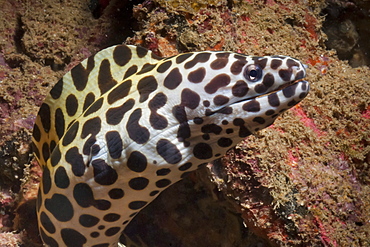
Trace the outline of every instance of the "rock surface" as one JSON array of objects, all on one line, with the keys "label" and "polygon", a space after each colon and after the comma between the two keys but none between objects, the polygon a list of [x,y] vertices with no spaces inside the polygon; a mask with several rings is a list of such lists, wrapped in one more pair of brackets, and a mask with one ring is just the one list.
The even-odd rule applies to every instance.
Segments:
[{"label": "rock surface", "polygon": [[257,55],[271,55],[282,54],[295,57],[309,65],[307,80],[311,82],[311,92],[303,102],[285,113],[270,127],[246,139],[221,159],[204,167],[168,189],[138,215],[126,230],[126,240],[144,246],[356,246],[370,246],[370,146],[370,72],[368,67],[351,68],[346,61],[339,60],[334,51],[324,49],[325,35],[322,31],[324,1],[276,1],[272,0],[222,1],[113,1],[35,1],[0,0],[0,153],[0,246],[41,246],[35,226],[34,200],[41,172],[30,154],[30,137],[35,116],[46,94],[62,75],[85,58],[110,45],[122,43],[140,45],[151,49],[159,56],[169,56],[188,51],[211,50],[228,50]]}]

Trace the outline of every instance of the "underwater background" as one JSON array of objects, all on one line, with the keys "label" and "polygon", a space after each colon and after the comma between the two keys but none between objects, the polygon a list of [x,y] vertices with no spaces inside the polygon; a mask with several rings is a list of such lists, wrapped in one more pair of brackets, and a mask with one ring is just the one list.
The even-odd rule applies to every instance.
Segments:
[{"label": "underwater background", "polygon": [[84,0],[0,0],[0,242],[1,247],[26,246],[41,246],[36,226],[35,201],[41,170],[31,154],[30,143],[34,120],[42,101],[55,83],[68,71],[84,59],[109,46],[122,43],[146,47],[159,56],[166,57],[189,51],[224,50],[253,55],[286,55],[294,57],[308,65],[307,78],[311,85],[311,91],[305,100],[279,117],[272,126],[246,139],[221,159],[200,169],[166,190],[152,203],[138,214],[125,231],[122,241],[138,246],[262,246],[370,246],[370,72],[369,67],[370,1],[258,0],[182,1],[160,0],[156,1]]}]

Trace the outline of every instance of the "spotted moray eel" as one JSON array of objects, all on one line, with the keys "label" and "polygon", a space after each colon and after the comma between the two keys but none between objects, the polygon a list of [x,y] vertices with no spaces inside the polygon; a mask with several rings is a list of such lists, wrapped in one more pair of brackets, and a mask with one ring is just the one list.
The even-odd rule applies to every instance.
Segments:
[{"label": "spotted moray eel", "polygon": [[156,198],[160,192],[203,164],[215,160],[247,136],[272,124],[278,115],[300,102],[309,92],[309,83],[303,80],[306,74],[305,67],[298,60],[285,56],[273,56],[259,57],[230,52],[218,52],[210,51],[186,53],[167,58],[162,58],[141,47],[118,45],[101,51],[80,63],[57,82],[40,108],[33,131],[34,153],[43,170],[43,174],[37,200],[37,211],[40,235],[46,246],[79,246],[98,247],[118,246],[120,234],[138,212]]}]

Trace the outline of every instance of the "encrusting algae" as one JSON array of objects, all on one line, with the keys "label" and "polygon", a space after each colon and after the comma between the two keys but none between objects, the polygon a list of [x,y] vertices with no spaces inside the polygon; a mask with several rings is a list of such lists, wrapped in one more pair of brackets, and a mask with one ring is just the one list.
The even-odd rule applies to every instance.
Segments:
[{"label": "encrusting algae", "polygon": [[[368,67],[353,68],[338,59],[334,51],[325,50],[325,34],[321,31],[323,18],[320,14],[325,6],[325,1],[270,1],[263,1],[193,1],[129,1],[128,5],[119,1],[111,1],[96,20],[92,14],[87,1],[57,2],[49,1],[26,3],[3,1],[0,17],[0,109],[1,127],[0,163],[1,167],[0,180],[1,192],[0,199],[2,232],[0,237],[5,246],[13,246],[21,242],[28,246],[40,246],[37,234],[21,224],[26,218],[30,226],[35,224],[27,212],[34,212],[30,201],[34,198],[40,170],[34,160],[29,161],[28,146],[33,122],[38,109],[46,94],[62,75],[83,59],[108,46],[121,43],[140,45],[154,51],[157,55],[169,56],[188,51],[215,50],[229,50],[250,55],[263,55],[282,54],[294,57],[309,65],[307,80],[311,82],[311,90],[305,101],[285,113],[270,127],[246,139],[216,164],[210,164],[168,189],[132,221],[125,233],[133,242],[156,246],[251,246],[259,244],[266,246],[370,246],[369,208],[370,118],[369,94],[370,90],[370,72]],[[20,207],[18,225],[13,225],[16,208],[21,204],[28,209]],[[26,163],[31,165],[22,173]]]}]

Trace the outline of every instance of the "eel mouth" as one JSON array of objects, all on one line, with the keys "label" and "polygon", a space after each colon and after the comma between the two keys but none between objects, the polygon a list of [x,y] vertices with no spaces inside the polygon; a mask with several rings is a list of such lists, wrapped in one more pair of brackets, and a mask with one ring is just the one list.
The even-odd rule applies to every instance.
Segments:
[{"label": "eel mouth", "polygon": [[246,102],[247,101],[256,99],[261,98],[267,96],[271,94],[273,94],[288,88],[297,84],[301,82],[305,82],[307,81],[303,79],[305,78],[300,78],[300,79],[292,81],[287,82],[281,85],[277,88],[275,89],[262,94],[258,95],[243,99],[236,101],[229,105],[231,105],[242,102]]},{"label": "eel mouth", "polygon": [[[271,91],[258,95],[242,99],[239,100],[231,103],[215,111],[209,111],[205,114],[208,116],[212,115],[216,113],[224,113],[228,110],[226,109],[229,108],[235,105],[236,104],[242,103],[246,103],[246,102],[259,99],[263,97],[266,97],[272,94],[276,94],[284,90],[289,90],[290,87],[295,87],[300,83],[308,83],[304,78],[300,78],[300,79],[284,83],[285,84],[281,85],[277,88]],[[306,92],[308,92],[309,88],[309,86],[308,84]],[[290,97],[294,97],[294,94],[293,96]]]},{"label": "eel mouth", "polygon": [[279,87],[274,90],[271,91],[264,94],[259,95],[255,97],[252,98],[258,98],[268,95],[275,93],[276,93],[285,89],[289,87],[299,83],[299,82],[303,82],[305,81],[304,78],[301,78],[301,79],[288,82],[284,84],[279,86]]}]

